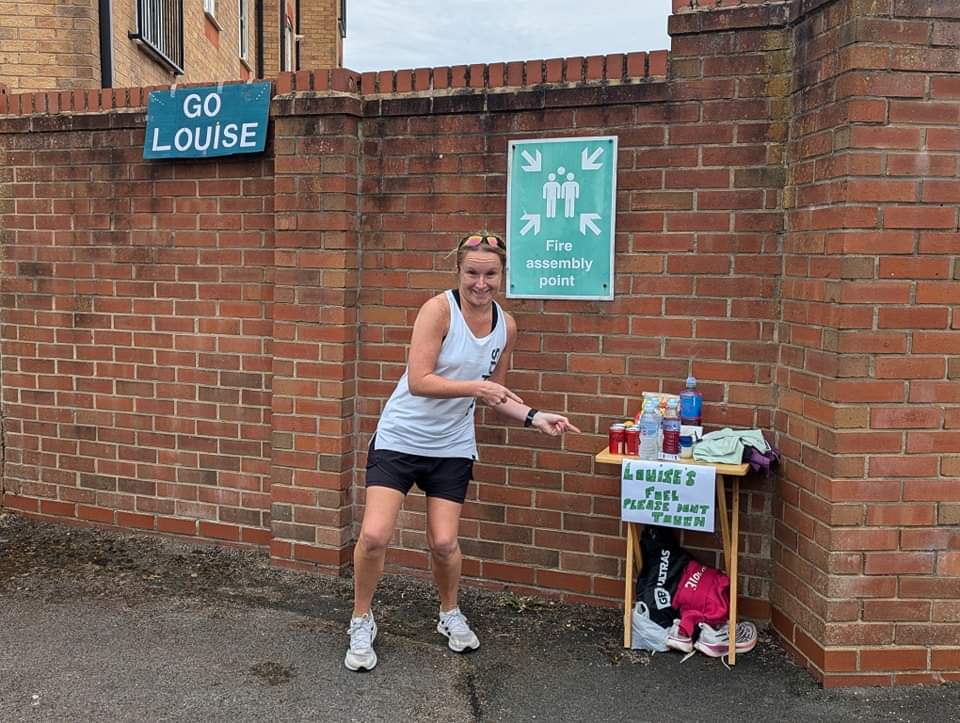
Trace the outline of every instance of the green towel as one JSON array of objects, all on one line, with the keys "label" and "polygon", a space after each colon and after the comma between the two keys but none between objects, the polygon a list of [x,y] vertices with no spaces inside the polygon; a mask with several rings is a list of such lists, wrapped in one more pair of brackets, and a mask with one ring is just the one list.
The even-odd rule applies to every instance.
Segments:
[{"label": "green towel", "polygon": [[757,429],[749,430],[734,430],[729,427],[706,434],[693,448],[693,458],[697,460],[723,464],[741,464],[744,446],[752,446],[763,452],[769,451],[770,447],[764,438],[761,431]]}]

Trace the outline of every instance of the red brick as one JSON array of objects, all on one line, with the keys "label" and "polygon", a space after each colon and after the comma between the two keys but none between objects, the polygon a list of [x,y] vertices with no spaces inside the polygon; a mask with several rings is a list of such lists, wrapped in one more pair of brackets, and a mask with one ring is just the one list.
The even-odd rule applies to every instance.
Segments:
[{"label": "red brick", "polygon": [[158,531],[168,533],[183,535],[197,535],[197,522],[194,520],[164,517],[160,516],[157,519],[157,527]]},{"label": "red brick", "polygon": [[860,654],[860,670],[864,672],[882,671],[922,670],[926,668],[928,654],[926,648],[906,648],[884,647],[875,649],[861,649]]},{"label": "red brick", "polygon": [[544,80],[549,83],[560,82],[563,78],[563,59],[558,59],[553,59],[545,60]]},{"label": "red brick", "polygon": [[116,516],[116,524],[121,527],[128,527],[152,530],[155,526],[155,519],[153,515],[141,514],[121,511],[117,511]]},{"label": "red brick", "polygon": [[941,552],[938,556],[936,571],[937,575],[942,576],[947,576],[956,577],[960,576],[960,552]]},{"label": "red brick", "polygon": [[567,573],[544,570],[537,571],[537,583],[542,586],[553,589],[568,590],[574,592],[587,593],[591,591],[590,577],[587,575]]},{"label": "red brick", "polygon": [[955,208],[943,207],[928,207],[886,207],[883,211],[883,220],[885,228],[908,228],[912,229],[927,228],[957,228],[957,213]]},{"label": "red brick", "polygon": [[930,552],[869,552],[864,555],[864,562],[863,571],[868,575],[923,575],[932,573],[934,569],[934,553]]},{"label": "red brick", "polygon": [[868,621],[889,621],[893,622],[910,621],[924,622],[930,620],[930,602],[913,600],[863,600],[863,620]]},{"label": "red brick", "polygon": [[897,534],[896,530],[871,529],[835,529],[830,531],[830,550],[894,550],[897,546]]},{"label": "red brick", "polygon": [[936,524],[936,510],[933,504],[925,505],[916,504],[912,505],[899,504],[897,505],[872,505],[867,507],[867,524],[873,526],[915,526]]}]

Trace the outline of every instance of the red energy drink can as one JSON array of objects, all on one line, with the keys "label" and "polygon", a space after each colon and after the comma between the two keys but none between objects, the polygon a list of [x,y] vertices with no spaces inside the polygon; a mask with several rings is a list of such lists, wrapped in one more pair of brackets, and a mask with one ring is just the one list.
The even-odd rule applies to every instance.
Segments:
[{"label": "red energy drink can", "polygon": [[622,454],[625,440],[625,425],[618,423],[610,425],[609,432],[609,452],[612,454]]},{"label": "red energy drink can", "polygon": [[624,455],[629,456],[639,456],[639,446],[640,432],[639,427],[633,426],[625,427],[624,434]]}]

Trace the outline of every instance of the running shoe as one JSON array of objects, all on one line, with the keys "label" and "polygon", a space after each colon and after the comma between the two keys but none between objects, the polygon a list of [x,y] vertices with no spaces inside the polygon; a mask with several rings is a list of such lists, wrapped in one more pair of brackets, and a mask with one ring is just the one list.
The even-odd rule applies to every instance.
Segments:
[{"label": "running shoe", "polygon": [[680,620],[675,620],[673,624],[669,629],[665,642],[668,647],[682,652],[689,653],[693,651],[693,642],[692,637],[683,635],[679,629]]},{"label": "running shoe", "polygon": [[461,652],[477,649],[480,644],[478,638],[470,628],[467,620],[458,607],[448,612],[440,612],[439,621],[436,630],[448,638],[448,647],[455,652]]},{"label": "running shoe", "polygon": [[350,645],[345,657],[344,664],[350,671],[371,670],[377,665],[377,656],[372,646],[377,634],[377,627],[371,611],[360,617],[352,617],[349,628]]},{"label": "running shoe", "polygon": [[[724,624],[716,629],[705,623],[699,623],[700,633],[694,647],[705,655],[712,657],[721,657],[728,654],[729,644],[728,624]],[[741,622],[736,627],[735,649],[737,653],[744,653],[753,649],[757,643],[758,635],[755,625],[750,622]]]}]

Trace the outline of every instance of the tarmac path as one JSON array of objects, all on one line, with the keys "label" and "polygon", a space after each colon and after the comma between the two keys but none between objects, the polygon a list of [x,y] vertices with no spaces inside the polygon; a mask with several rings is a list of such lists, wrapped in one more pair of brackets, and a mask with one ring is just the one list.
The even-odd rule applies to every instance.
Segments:
[{"label": "tarmac path", "polygon": [[730,672],[718,661],[698,655],[681,664],[679,653],[650,655],[621,650],[620,614],[615,610],[566,605],[489,591],[465,589],[461,604],[481,638],[481,649],[467,656],[452,653],[435,629],[436,599],[429,584],[414,577],[387,576],[376,597],[379,666],[369,673],[352,673],[343,667],[351,581],[275,569],[259,554],[130,534],[41,523],[0,512],[0,722],[39,721],[670,721],[940,721],[954,719],[960,708],[960,686],[823,691],[767,637]]}]

